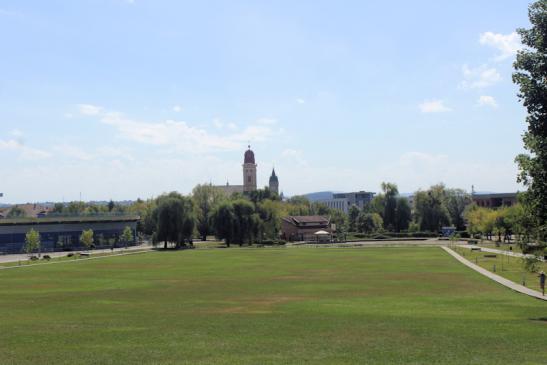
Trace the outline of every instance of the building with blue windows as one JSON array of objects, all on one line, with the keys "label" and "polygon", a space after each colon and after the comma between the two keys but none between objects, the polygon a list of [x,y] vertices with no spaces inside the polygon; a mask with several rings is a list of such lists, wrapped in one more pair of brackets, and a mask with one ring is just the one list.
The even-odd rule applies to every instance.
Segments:
[{"label": "building with blue windows", "polygon": [[68,250],[81,248],[79,239],[82,231],[90,229],[94,231],[94,247],[109,247],[120,243],[120,237],[127,226],[133,231],[133,241],[123,244],[135,244],[137,235],[136,229],[137,223],[140,217],[136,216],[90,216],[68,217],[53,217],[49,215],[42,218],[28,218],[0,219],[0,253],[21,253],[25,244],[25,234],[32,229],[39,232],[41,241],[41,252]]}]

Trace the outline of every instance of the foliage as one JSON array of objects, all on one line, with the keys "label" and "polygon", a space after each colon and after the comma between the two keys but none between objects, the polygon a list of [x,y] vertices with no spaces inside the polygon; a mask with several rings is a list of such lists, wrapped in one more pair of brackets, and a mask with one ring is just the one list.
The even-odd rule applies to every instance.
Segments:
[{"label": "foliage", "polygon": [[121,237],[122,242],[123,242],[126,244],[131,243],[133,240],[133,230],[128,226],[126,226],[123,231]]},{"label": "foliage", "polygon": [[451,224],[456,227],[456,230],[465,230],[465,225],[464,212],[467,206],[472,203],[472,198],[468,193],[461,189],[445,189],[445,205],[449,215]]},{"label": "foliage", "polygon": [[167,248],[167,242],[174,242],[177,248],[183,245],[186,240],[191,241],[195,224],[194,209],[193,203],[191,199],[183,196],[175,192],[168,193],[170,194],[160,196],[156,200],[157,207],[155,209],[153,215],[156,225],[156,240],[164,242],[164,248]]},{"label": "foliage", "polygon": [[6,216],[6,218],[22,218],[26,217],[26,213],[23,209],[16,205],[17,206],[12,207]]},{"label": "foliage", "polygon": [[517,30],[525,47],[518,52],[514,67],[513,81],[519,86],[518,96],[527,111],[526,123],[528,127],[523,136],[524,147],[529,151],[530,155],[522,154],[515,158],[520,170],[518,177],[518,181],[523,183],[528,189],[523,195],[522,200],[525,209],[531,218],[532,228],[538,241],[547,241],[547,97],[547,70],[545,66],[547,62],[547,0],[539,0],[529,5],[529,20],[532,25],[531,29],[521,29]]},{"label": "foliage", "polygon": [[445,189],[443,184],[433,185],[428,191],[417,191],[414,198],[415,202],[415,221],[419,224],[420,230],[424,231],[439,232],[443,226],[450,224],[450,216],[445,204],[446,200]]},{"label": "foliage", "polygon": [[194,207],[196,219],[196,227],[203,241],[205,241],[207,236],[208,235],[213,233],[213,227],[211,223],[211,215],[214,210],[222,201],[226,199],[224,193],[219,189],[209,184],[205,184],[201,185],[197,185],[192,192],[192,199],[194,203]]},{"label": "foliage", "polygon": [[361,212],[358,217],[357,227],[359,232],[366,233],[374,233],[379,231],[382,229],[383,223],[382,217],[377,213],[371,213]]},{"label": "foliage", "polygon": [[217,207],[212,215],[212,220],[217,237],[225,240],[228,247],[233,243],[241,245],[245,243],[250,244],[254,243],[259,236],[262,228],[260,217],[258,213],[256,213],[254,205],[250,201],[243,199],[224,202]]},{"label": "foliage", "polygon": [[360,212],[359,208],[355,205],[351,205],[349,209],[348,216],[348,227],[349,231],[354,232],[357,230],[357,225],[358,219]]},{"label": "foliage", "polygon": [[31,229],[26,233],[25,238],[24,253],[30,254],[40,249],[40,244],[41,244],[39,232],[33,229]]},{"label": "foliage", "polygon": [[94,242],[94,233],[92,229],[88,229],[81,232],[83,233],[81,234],[79,239],[81,244],[87,249],[91,248]]}]

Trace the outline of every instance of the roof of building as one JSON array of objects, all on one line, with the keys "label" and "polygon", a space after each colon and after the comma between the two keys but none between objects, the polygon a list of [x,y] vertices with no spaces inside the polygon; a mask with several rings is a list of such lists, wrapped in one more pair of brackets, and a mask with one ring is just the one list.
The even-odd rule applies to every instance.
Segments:
[{"label": "roof of building", "polygon": [[272,174],[269,179],[270,183],[275,182],[279,183],[278,182],[278,178],[275,173],[275,169],[272,169]]},{"label": "roof of building", "polygon": [[79,223],[89,223],[112,222],[128,222],[137,221],[141,218],[137,215],[109,215],[87,216],[72,216],[68,217],[49,215],[42,218],[30,217],[12,218],[0,219],[0,226],[11,225],[22,225],[56,224]]},{"label": "roof of building", "polygon": [[244,162],[245,164],[249,163],[251,164],[255,164],[255,158],[254,153],[250,148],[250,146],[248,146],[248,150],[245,153],[244,158]]},{"label": "roof of building", "polygon": [[289,216],[282,219],[286,221],[287,222],[296,225],[300,225],[304,224],[309,225],[309,224],[328,225],[328,224],[330,220],[328,217],[322,216]]},{"label": "roof of building", "polygon": [[485,199],[496,198],[516,198],[518,193],[516,192],[514,193],[476,193],[472,194],[473,198]]}]

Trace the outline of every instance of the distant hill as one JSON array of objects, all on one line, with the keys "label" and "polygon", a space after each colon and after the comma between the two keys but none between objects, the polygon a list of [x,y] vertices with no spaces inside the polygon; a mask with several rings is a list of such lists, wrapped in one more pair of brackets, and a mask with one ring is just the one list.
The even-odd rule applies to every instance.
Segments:
[{"label": "distant hill", "polygon": [[303,195],[307,198],[312,202],[330,199],[334,198],[333,197],[334,192],[330,191],[323,191],[321,192],[317,192],[305,194]]}]

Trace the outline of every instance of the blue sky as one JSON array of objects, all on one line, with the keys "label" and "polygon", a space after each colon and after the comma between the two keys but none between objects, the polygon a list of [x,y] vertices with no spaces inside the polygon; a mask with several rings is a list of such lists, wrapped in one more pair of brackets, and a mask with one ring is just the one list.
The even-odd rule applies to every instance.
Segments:
[{"label": "blue sky", "polygon": [[243,153],[249,140],[257,156],[259,185],[265,185],[274,164],[283,190],[288,195],[324,190],[378,190],[382,181],[396,182],[402,192],[412,192],[442,181],[449,186],[486,191],[508,191],[523,190],[516,182],[515,155],[522,152],[525,111],[516,98],[516,88],[511,81],[512,63],[520,44],[514,29],[528,26],[527,1],[503,0],[453,1],[188,1],[146,0],[14,1],[0,0],[0,156],[2,163],[0,189],[5,195],[3,202],[78,200],[80,191],[84,200],[148,198],[173,189],[187,194],[199,182],[240,184]]}]

